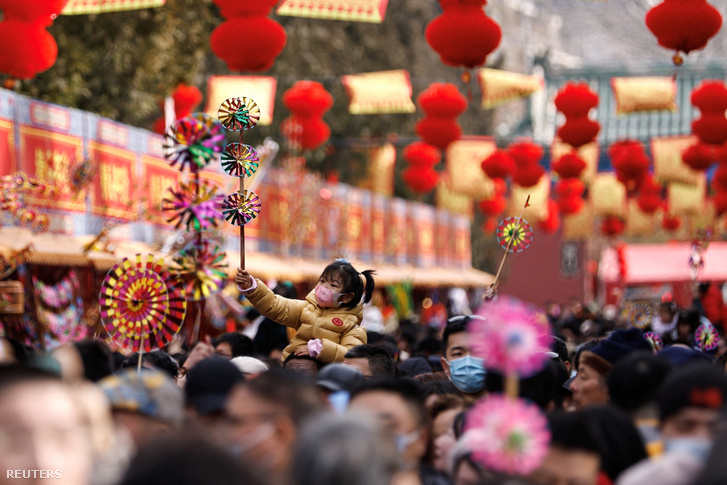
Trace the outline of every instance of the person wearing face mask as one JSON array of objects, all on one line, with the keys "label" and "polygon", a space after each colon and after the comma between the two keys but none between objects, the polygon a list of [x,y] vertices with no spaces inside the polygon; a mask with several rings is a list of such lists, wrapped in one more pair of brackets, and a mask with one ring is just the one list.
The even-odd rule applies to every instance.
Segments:
[{"label": "person wearing face mask", "polygon": [[236,280],[238,288],[261,314],[280,324],[293,328],[297,333],[283,352],[283,362],[290,354],[301,355],[308,355],[324,363],[343,362],[345,354],[354,347],[368,343],[366,331],[361,325],[363,315],[363,303],[370,302],[375,286],[372,269],[359,273],[347,260],[337,259],[326,267],[320,277],[317,285],[304,300],[292,300],[273,293],[261,280],[251,277],[247,271],[238,268]]},{"label": "person wearing face mask", "polygon": [[657,483],[667,485],[682,485],[691,484],[703,468],[711,449],[714,438],[727,424],[724,413],[727,402],[727,377],[717,368],[706,363],[695,362],[673,370],[666,379],[660,391],[658,407],[659,411],[661,438],[663,443],[664,453],[658,457],[644,461],[629,469],[620,476],[617,485],[633,485],[645,483]]},{"label": "person wearing face mask", "polygon": [[476,315],[458,316],[450,318],[443,331],[442,338],[445,355],[441,360],[444,371],[450,378],[455,387],[469,400],[476,400],[484,394],[486,372],[483,360],[472,355],[470,347],[470,341],[467,331],[467,326],[472,319],[483,318]]}]

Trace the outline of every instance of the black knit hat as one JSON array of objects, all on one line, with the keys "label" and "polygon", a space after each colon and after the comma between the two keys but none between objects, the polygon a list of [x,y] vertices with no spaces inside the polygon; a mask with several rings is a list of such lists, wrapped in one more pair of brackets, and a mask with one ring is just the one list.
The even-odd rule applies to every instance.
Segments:
[{"label": "black knit hat", "polygon": [[674,370],[666,379],[660,393],[659,402],[659,414],[662,422],[671,415],[685,408],[692,407],[722,410],[727,402],[727,378],[719,368],[706,363],[696,362]]},{"label": "black knit hat", "polygon": [[602,375],[606,375],[616,363],[622,358],[632,352],[643,350],[651,352],[652,348],[650,344],[646,339],[640,329],[632,327],[624,330],[616,330],[607,338],[600,341],[599,344],[590,351],[583,352],[581,356],[581,362],[593,368]]}]

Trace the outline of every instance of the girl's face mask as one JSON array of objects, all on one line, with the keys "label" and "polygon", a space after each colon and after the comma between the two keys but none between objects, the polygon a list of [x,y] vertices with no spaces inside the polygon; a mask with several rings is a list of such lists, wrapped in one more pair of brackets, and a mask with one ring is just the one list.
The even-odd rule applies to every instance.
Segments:
[{"label": "girl's face mask", "polygon": [[341,293],[335,292],[326,287],[319,284],[316,286],[314,290],[317,302],[320,306],[325,308],[332,307],[339,307],[342,303],[339,299],[344,295]]}]

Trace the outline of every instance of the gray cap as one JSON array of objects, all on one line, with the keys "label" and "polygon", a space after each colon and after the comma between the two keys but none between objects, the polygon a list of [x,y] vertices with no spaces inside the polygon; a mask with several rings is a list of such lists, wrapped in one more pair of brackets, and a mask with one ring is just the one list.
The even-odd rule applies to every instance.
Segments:
[{"label": "gray cap", "polygon": [[357,368],[339,363],[333,363],[327,365],[320,370],[317,376],[316,385],[333,392],[342,391],[350,391],[363,380],[363,376]]}]

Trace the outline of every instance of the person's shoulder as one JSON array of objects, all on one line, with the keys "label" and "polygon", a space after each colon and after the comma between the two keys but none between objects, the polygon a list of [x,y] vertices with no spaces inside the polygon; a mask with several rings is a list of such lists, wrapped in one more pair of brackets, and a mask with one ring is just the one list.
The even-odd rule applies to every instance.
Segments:
[{"label": "person's shoulder", "polygon": [[420,468],[420,476],[422,485],[451,485],[451,480],[447,474],[441,471],[435,469],[427,465],[422,465]]}]

